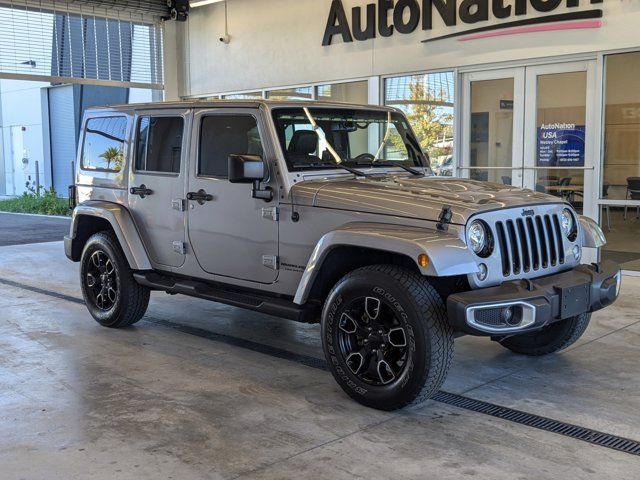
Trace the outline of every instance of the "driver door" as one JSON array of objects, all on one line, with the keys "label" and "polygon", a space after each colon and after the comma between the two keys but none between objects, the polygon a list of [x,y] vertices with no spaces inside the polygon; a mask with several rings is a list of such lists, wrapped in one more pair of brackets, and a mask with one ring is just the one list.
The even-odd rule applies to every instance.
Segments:
[{"label": "driver door", "polygon": [[275,198],[269,202],[252,198],[250,184],[233,184],[228,181],[228,155],[233,154],[246,154],[259,155],[265,158],[273,158],[272,146],[263,143],[265,127],[261,122],[258,109],[226,109],[203,109],[195,112],[191,154],[192,162],[189,174],[188,191],[190,195],[188,214],[188,232],[191,246],[201,268],[207,273],[261,283],[274,283],[278,274],[278,228],[277,215],[269,215],[277,205]]}]

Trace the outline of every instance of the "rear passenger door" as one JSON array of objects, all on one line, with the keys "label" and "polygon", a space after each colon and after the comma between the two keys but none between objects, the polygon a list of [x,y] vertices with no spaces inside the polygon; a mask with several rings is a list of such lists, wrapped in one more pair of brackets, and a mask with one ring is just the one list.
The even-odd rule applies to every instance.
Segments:
[{"label": "rear passenger door", "polygon": [[154,110],[147,112],[138,112],[135,118],[133,155],[129,185],[129,205],[135,222],[152,262],[160,267],[180,267],[185,261],[185,178],[186,173],[185,156],[187,148],[190,114],[188,110]]}]

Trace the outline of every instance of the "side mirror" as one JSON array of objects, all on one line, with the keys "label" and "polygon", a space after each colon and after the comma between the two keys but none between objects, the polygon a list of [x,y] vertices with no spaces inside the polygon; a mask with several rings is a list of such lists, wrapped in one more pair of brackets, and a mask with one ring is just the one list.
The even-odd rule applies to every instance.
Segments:
[{"label": "side mirror", "polygon": [[247,155],[233,154],[228,156],[228,179],[230,183],[246,183],[253,184],[252,191],[252,198],[261,199],[269,203],[273,198],[273,192],[269,186],[262,188],[261,183],[266,176],[265,169],[265,165],[263,160],[260,156],[254,155]]},{"label": "side mirror", "polygon": [[252,183],[263,180],[265,176],[265,172],[264,163],[261,157],[256,155],[243,155],[233,154],[228,156],[228,180],[232,183]]}]

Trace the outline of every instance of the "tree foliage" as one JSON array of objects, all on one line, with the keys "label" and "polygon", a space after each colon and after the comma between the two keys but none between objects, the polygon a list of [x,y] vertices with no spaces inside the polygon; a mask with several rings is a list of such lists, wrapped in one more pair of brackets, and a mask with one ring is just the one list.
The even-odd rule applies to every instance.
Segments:
[{"label": "tree foliage", "polygon": [[409,103],[404,110],[420,142],[422,149],[434,158],[452,153],[450,145],[453,134],[453,118],[452,107],[443,105],[447,98],[445,91],[435,95],[430,92],[424,82],[416,81],[409,84],[410,93]]}]

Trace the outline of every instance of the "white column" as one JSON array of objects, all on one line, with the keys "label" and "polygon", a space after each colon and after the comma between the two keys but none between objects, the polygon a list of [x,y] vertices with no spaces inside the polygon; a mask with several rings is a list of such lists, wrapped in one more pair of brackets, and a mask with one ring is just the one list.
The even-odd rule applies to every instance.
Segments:
[{"label": "white column", "polygon": [[188,94],[185,90],[185,84],[184,80],[187,75],[188,62],[185,58],[186,49],[183,40],[184,24],[173,21],[166,21],[164,24],[164,83],[165,87],[164,92],[164,101],[180,100],[181,97]]}]

